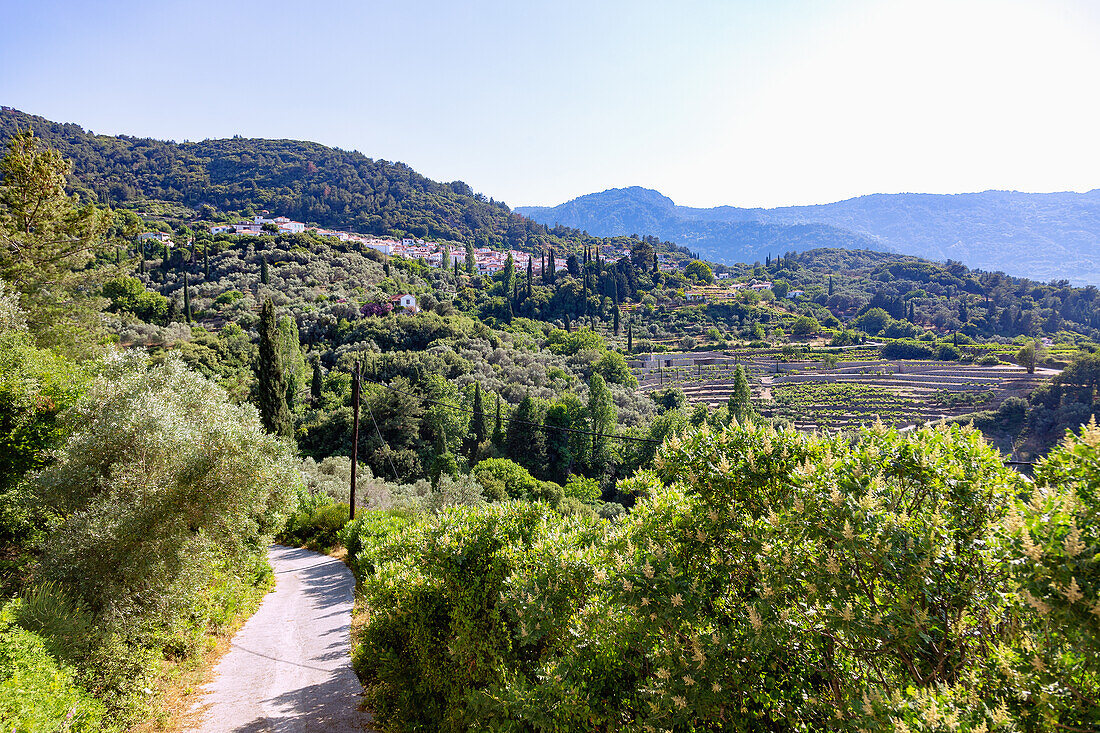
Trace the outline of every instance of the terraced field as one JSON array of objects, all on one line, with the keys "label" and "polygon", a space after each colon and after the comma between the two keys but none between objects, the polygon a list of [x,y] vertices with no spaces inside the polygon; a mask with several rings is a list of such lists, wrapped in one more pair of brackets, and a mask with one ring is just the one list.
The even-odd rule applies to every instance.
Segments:
[{"label": "terraced field", "polygon": [[681,388],[691,403],[705,402],[715,407],[725,402],[733,391],[733,373],[739,362],[748,373],[758,411],[765,415],[785,418],[800,428],[842,429],[879,420],[902,427],[993,408],[1009,396],[1025,396],[1051,374],[1027,374],[1026,370],[1012,366],[972,366],[953,362],[864,360],[839,362],[832,366],[820,361],[781,361],[773,356],[774,361],[758,358],[718,363],[674,366],[652,370],[638,370],[642,390],[651,391],[672,385]]}]

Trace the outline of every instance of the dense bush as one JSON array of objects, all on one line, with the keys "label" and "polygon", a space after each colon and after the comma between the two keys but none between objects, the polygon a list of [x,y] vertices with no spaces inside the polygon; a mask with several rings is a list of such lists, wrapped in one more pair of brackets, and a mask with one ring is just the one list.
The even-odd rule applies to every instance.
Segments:
[{"label": "dense bush", "polygon": [[899,340],[885,344],[881,349],[881,356],[886,359],[901,359],[924,360],[933,359],[936,355],[936,351],[933,347],[920,342],[908,340]]},{"label": "dense bush", "polygon": [[56,519],[45,541],[36,585],[20,613],[20,625],[59,642],[54,652],[78,669],[83,683],[110,706],[113,720],[125,721],[140,708],[159,657],[166,653],[182,656],[192,653],[207,628],[228,620],[241,602],[261,594],[270,578],[264,554],[271,536],[281,525],[301,478],[285,444],[263,432],[253,407],[231,405],[224,392],[174,358],[151,368],[138,353],[111,353],[98,368],[98,375],[71,414],[72,434],[56,454],[56,462],[35,478],[34,494]]},{"label": "dense bush", "polygon": [[278,536],[279,541],[298,546],[304,546],[317,551],[326,552],[336,547],[339,543],[339,533],[348,522],[349,508],[347,504],[330,503],[297,512],[290,517],[285,528]]},{"label": "dense bush", "polygon": [[385,729],[628,730],[1037,730],[1060,726],[1083,729],[1099,724],[1097,525],[1100,431],[1092,427],[1037,468],[1034,488],[1008,469],[974,430],[949,425],[906,434],[875,427],[850,438],[804,435],[751,426],[722,432],[700,431],[666,442],[653,468],[628,482],[639,499],[633,513],[613,524],[579,516],[564,518],[530,503],[503,503],[445,511],[404,526],[388,521],[356,555],[367,606],[388,611],[368,618],[355,658]]}]

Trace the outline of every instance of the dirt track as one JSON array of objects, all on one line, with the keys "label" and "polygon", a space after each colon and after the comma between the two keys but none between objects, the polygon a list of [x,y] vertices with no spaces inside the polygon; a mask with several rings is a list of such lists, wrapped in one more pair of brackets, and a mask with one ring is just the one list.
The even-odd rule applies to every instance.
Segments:
[{"label": "dirt track", "polygon": [[369,714],[358,711],[363,690],[350,665],[350,626],[355,582],[349,570],[337,559],[304,550],[275,546],[268,553],[276,578],[276,589],[266,597],[257,612],[233,638],[230,651],[219,663],[214,681],[205,687],[206,693],[195,705],[191,733],[341,733],[371,730]]}]

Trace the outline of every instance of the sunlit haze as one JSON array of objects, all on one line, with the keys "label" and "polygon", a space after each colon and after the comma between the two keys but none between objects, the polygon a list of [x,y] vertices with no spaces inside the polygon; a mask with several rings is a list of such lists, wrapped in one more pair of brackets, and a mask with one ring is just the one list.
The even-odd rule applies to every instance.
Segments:
[{"label": "sunlit haze", "polygon": [[234,136],[307,139],[409,164],[432,179],[463,179],[477,190],[511,204],[551,204],[610,187],[640,185],[655,188],[682,204],[760,206],[827,202],[873,192],[1056,191],[1100,188],[1100,6],[1087,0],[998,0],[682,2],[312,2],[65,2],[1,0],[8,29],[0,49],[0,104],[103,132],[179,140]]}]

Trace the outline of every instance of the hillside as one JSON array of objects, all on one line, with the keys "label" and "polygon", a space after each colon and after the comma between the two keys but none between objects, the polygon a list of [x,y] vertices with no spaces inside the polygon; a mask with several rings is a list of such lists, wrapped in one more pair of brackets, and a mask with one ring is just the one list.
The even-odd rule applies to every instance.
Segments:
[{"label": "hillside", "polygon": [[[975,269],[997,270],[1042,281],[1064,278],[1080,284],[1100,284],[1100,189],[1081,194],[1065,193],[1036,194],[998,191],[953,195],[915,194],[876,194],[829,204],[769,209],[751,209],[726,206],[704,209],[680,206],[655,191],[635,187],[586,195],[556,207],[518,207],[517,211],[545,224],[578,227],[597,235],[624,233],[652,234],[691,248],[717,260],[729,263],[760,258],[783,249],[808,249],[814,246],[874,249],[906,253],[934,260],[956,259]],[[779,242],[791,242],[794,246],[783,248]]]},{"label": "hillside", "polygon": [[362,154],[304,141],[237,138],[179,143],[127,136],[96,135],[76,124],[55,122],[8,107],[0,107],[0,143],[4,143],[18,130],[28,130],[74,163],[68,187],[86,199],[118,207],[146,209],[149,202],[181,219],[227,220],[236,213],[247,215],[264,210],[316,225],[373,234],[452,240],[488,246],[535,250],[553,246],[560,250],[577,250],[596,241],[574,230],[548,228],[513,212],[503,203],[474,192],[462,181],[443,183],[430,180],[401,163],[372,159]]}]

